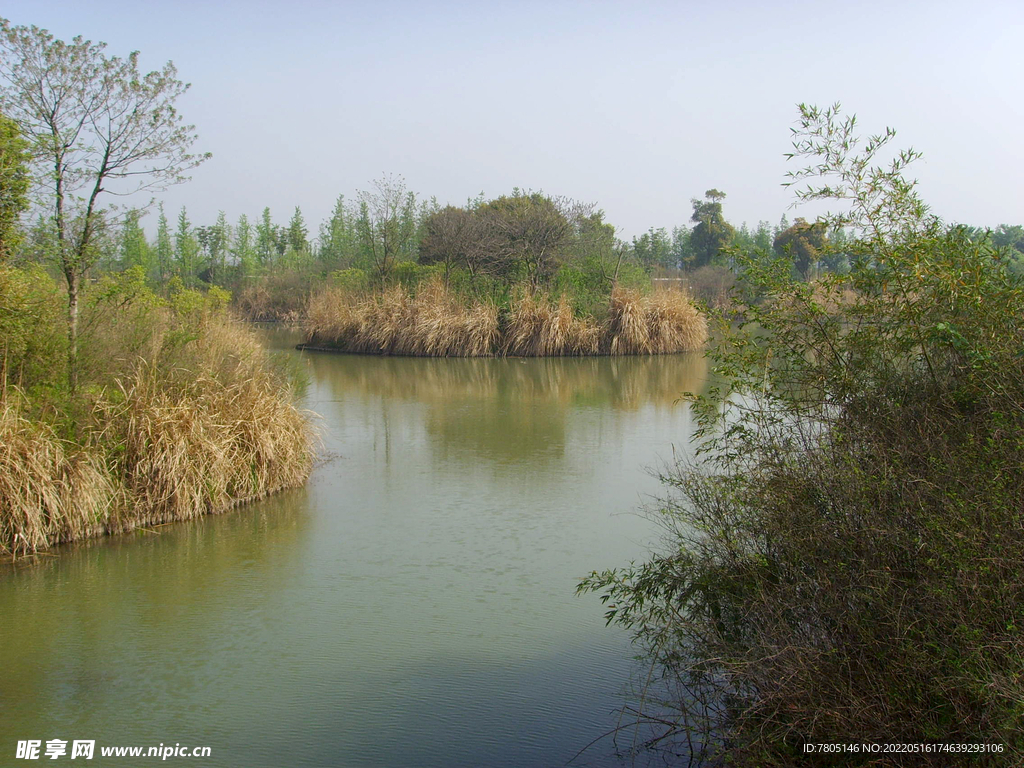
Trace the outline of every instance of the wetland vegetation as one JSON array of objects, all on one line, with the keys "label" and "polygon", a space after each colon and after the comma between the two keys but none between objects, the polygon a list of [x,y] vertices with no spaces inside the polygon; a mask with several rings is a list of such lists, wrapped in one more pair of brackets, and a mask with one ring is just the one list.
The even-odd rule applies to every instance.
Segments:
[{"label": "wetland vegetation", "polygon": [[[667,530],[660,550],[629,567],[594,572],[578,589],[602,595],[608,621],[627,628],[650,664],[633,713],[642,744],[681,760],[773,766],[874,763],[871,754],[813,755],[809,743],[956,743],[1000,745],[978,757],[979,764],[1014,764],[1024,759],[1024,579],[1024,472],[1023,229],[1005,224],[992,233],[931,218],[906,174],[917,153],[889,152],[892,131],[864,140],[838,108],[801,107],[793,159],[809,164],[790,175],[800,200],[838,204],[843,210],[816,220],[734,227],[725,218],[719,189],[693,200],[689,224],[622,240],[597,206],[523,189],[446,207],[408,191],[401,177],[383,176],[349,202],[343,196],[312,239],[298,207],[285,227],[270,215],[194,226],[183,207],[174,230],[160,207],[152,243],[143,228],[144,211],[104,205],[109,193],[130,195],[182,180],[208,156],[190,154],[197,137],[173,107],[185,90],[172,65],[148,74],[87,41],[57,42],[46,31],[3,23],[0,33],[0,554],[14,560],[58,544],[215,513],[304,483],[312,471],[314,435],[297,403],[299,378],[235,318],[301,322],[306,346],[381,356],[496,358],[491,360],[306,360],[308,367],[333,366],[314,402],[358,438],[360,466],[375,481],[317,531],[355,559],[340,520],[362,527],[376,554],[363,577],[387,585],[395,577],[394,613],[403,617],[423,574],[438,564],[376,518],[378,495],[390,494],[383,518],[461,543],[442,511],[452,511],[468,531],[481,524],[469,578],[460,570],[468,549],[444,554],[438,596],[463,577],[471,595],[481,574],[493,576],[493,591],[514,602],[528,588],[554,519],[588,532],[574,480],[613,495],[602,483],[622,458],[610,449],[670,422],[688,443],[692,406],[698,447],[658,473],[662,496],[650,512]],[[423,620],[444,662],[456,669],[448,625],[461,608],[441,604]],[[336,552],[324,555],[286,526],[279,540],[323,563],[331,584],[350,578]],[[711,389],[700,357],[621,360],[703,349],[710,317],[715,323]],[[515,615],[496,602],[479,625],[460,629],[495,642],[492,623]],[[499,577],[487,570],[495,555],[478,542],[516,551]],[[394,455],[420,449],[418,481]],[[426,478],[438,476],[424,519],[416,518]],[[409,581],[396,578],[396,548],[415,574]],[[307,688],[323,670],[294,662]],[[512,515],[493,499],[531,498]],[[307,584],[314,594],[342,611],[352,606]],[[552,560],[578,554],[570,534]],[[547,497],[522,488],[524,467]],[[496,668],[486,642],[472,650]],[[448,682],[416,668],[440,692]],[[513,360],[508,358],[598,357],[585,360]],[[625,461],[657,460],[632,449]],[[690,388],[692,405],[673,405]]]}]

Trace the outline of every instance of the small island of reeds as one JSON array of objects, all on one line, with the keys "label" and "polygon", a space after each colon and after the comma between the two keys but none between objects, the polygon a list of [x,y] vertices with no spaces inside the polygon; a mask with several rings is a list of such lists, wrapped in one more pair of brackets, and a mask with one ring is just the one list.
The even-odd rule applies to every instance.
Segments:
[{"label": "small island of reeds", "polygon": [[707,340],[707,322],[685,292],[664,290],[644,293],[636,289],[615,289],[610,293],[602,315],[578,310],[568,293],[556,298],[549,293],[524,291],[497,299],[461,295],[436,277],[410,288],[401,283],[378,292],[355,291],[341,287],[328,287],[311,296],[304,325],[306,348],[373,354],[444,357],[630,355],[699,351]]},{"label": "small island of reeds", "polygon": [[464,208],[449,206],[414,216],[413,200],[399,180],[385,178],[374,193],[363,193],[351,240],[361,244],[359,263],[331,273],[326,282],[312,291],[304,313],[305,348],[372,354],[445,357],[629,355],[699,351],[707,340],[707,321],[683,290],[652,290],[651,272],[615,237],[615,230],[594,206],[519,190],[489,201],[473,200]]}]

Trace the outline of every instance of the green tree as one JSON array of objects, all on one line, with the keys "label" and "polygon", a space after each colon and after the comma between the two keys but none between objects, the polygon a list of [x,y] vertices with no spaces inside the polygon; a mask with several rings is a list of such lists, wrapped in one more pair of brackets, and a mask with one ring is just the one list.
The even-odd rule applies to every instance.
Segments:
[{"label": "green tree", "polygon": [[31,157],[28,151],[28,143],[21,134],[18,124],[0,113],[0,263],[6,261],[16,249],[20,240],[18,224],[21,213],[27,208],[29,180],[28,167]]},{"label": "green tree", "polygon": [[277,229],[272,220],[269,207],[265,207],[258,222],[255,226],[255,248],[257,259],[262,266],[269,266],[276,259],[278,238]]},{"label": "green tree", "polygon": [[404,179],[400,176],[384,175],[373,183],[374,190],[359,192],[359,214],[356,224],[356,230],[364,253],[380,284],[386,283],[397,262],[404,257],[410,259],[415,258],[417,243],[416,199],[414,194],[407,190]]},{"label": "green tree", "polygon": [[690,246],[692,254],[691,266],[698,267],[713,263],[722,251],[730,245],[735,233],[734,228],[724,219],[721,202],[727,195],[716,189],[706,190],[704,200],[692,199],[693,210],[691,221],[695,223],[690,236]]},{"label": "green tree", "polygon": [[121,270],[125,270],[135,267],[140,268],[146,276],[151,276],[154,270],[153,257],[153,251],[146,239],[145,233],[140,223],[141,219],[145,214],[140,209],[132,209],[126,213],[123,218],[118,240],[118,253]]},{"label": "green tree", "polygon": [[825,255],[828,242],[826,234],[826,224],[822,222],[808,223],[804,218],[797,218],[794,224],[776,236],[773,243],[773,248],[778,255],[789,257],[793,262],[795,268],[802,279],[807,280],[810,275],[811,268]]},{"label": "green tree", "polygon": [[491,232],[490,237],[494,244],[494,271],[508,280],[524,279],[534,292],[554,275],[571,243],[574,228],[569,219],[554,200],[539,193],[524,193],[517,189],[511,196],[503,196],[482,205],[477,212]]},{"label": "green tree", "polygon": [[354,258],[356,249],[355,245],[357,237],[354,224],[357,215],[352,213],[342,194],[337,199],[329,219],[321,224],[319,235],[318,257],[323,263],[338,267],[347,267],[351,265]]},{"label": "green tree", "polygon": [[300,207],[296,206],[295,211],[289,223],[286,236],[288,246],[294,253],[306,253],[309,251],[308,238],[308,232],[301,212]]},{"label": "green tree", "polygon": [[234,238],[231,248],[231,252],[243,278],[251,276],[255,271],[258,258],[254,241],[253,228],[245,214],[241,214],[234,229]]},{"label": "green tree", "polygon": [[1024,226],[1000,224],[992,234],[992,242],[996,247],[1005,248],[1011,248],[1024,255]]},{"label": "green tree", "polygon": [[478,256],[482,255],[480,219],[468,210],[450,205],[426,217],[419,247],[419,263],[428,265],[442,264],[444,272],[444,283],[448,285],[452,270],[459,267],[474,271],[478,265]]},{"label": "green tree", "polygon": [[161,70],[144,73],[139,67],[137,51],[124,58],[105,56],[103,43],[95,44],[76,36],[69,44],[36,27],[15,26],[5,19],[0,24],[0,109],[17,122],[24,136],[29,140],[40,182],[46,187],[56,235],[57,260],[66,281],[68,294],[68,384],[73,393],[77,386],[79,293],[84,275],[101,255],[95,241],[107,223],[113,223],[117,210],[103,205],[104,193],[124,195],[186,181],[185,173],[208,157],[188,153],[197,138],[192,126],[184,124],[175,104],[189,86],[177,79],[175,67],[169,61]]},{"label": "green tree", "polygon": [[201,259],[203,263],[201,275],[202,279],[209,284],[219,284],[223,280],[226,256],[231,238],[231,230],[226,218],[224,211],[219,211],[216,222],[212,225],[204,225],[195,228],[195,237],[198,243]]},{"label": "green tree", "polygon": [[198,257],[200,250],[199,243],[187,215],[186,209],[183,205],[179,213],[177,227],[174,239],[174,257],[178,271],[187,285],[192,285],[195,281],[197,274]]},{"label": "green tree", "polygon": [[639,238],[634,238],[632,244],[635,257],[644,268],[649,271],[657,267],[668,268],[675,266],[675,259],[672,249],[672,243],[667,232],[664,228],[656,229],[652,227]]},{"label": "green tree", "polygon": [[174,245],[168,220],[161,202],[158,207],[158,220],[155,252],[158,275],[161,284],[173,274]]}]

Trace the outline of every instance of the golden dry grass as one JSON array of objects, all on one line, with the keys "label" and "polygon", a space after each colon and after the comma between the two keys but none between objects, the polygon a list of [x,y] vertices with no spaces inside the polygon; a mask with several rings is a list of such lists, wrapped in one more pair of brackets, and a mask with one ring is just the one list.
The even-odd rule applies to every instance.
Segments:
[{"label": "golden dry grass", "polygon": [[331,287],[312,296],[306,315],[306,336],[309,346],[323,346],[349,352],[394,355],[469,357],[500,355],[520,357],[659,354],[701,350],[708,337],[707,322],[684,292],[660,291],[648,297],[636,291],[617,290],[612,295],[608,320],[601,326],[591,317],[576,317],[567,295],[556,302],[544,294],[523,294],[514,300],[500,327],[496,308],[491,304],[464,300],[435,279],[419,288],[415,295],[399,284],[375,296],[366,296]]},{"label": "golden dry grass", "polygon": [[18,392],[5,389],[0,396],[0,553],[29,553],[56,543],[82,538],[102,530],[114,497],[114,485],[97,452],[74,447],[59,439],[49,426],[24,418]]},{"label": "golden dry grass", "polygon": [[699,351],[707,341],[708,329],[706,319],[683,291],[658,291],[647,297],[633,291],[617,290],[612,294],[609,314],[602,346],[611,355],[660,354]]},{"label": "golden dry grass", "polygon": [[198,378],[183,392],[167,392],[147,369],[142,367],[129,382],[122,384],[123,402],[104,405],[105,438],[115,447],[114,471],[124,488],[128,503],[109,524],[113,531],[128,530],[139,524],[188,519],[225,510],[236,504],[257,499],[276,491],[301,484],[308,475],[312,461],[308,421],[266,378],[240,379],[226,386],[210,376]]},{"label": "golden dry grass", "polygon": [[419,288],[415,295],[399,284],[376,296],[360,296],[335,288],[325,290],[312,297],[306,312],[306,336],[310,345],[324,345],[351,352],[421,356],[485,356],[493,354],[498,341],[498,313],[493,304],[473,303],[468,306],[438,280],[432,280]]},{"label": "golden dry grass", "polygon": [[313,436],[308,418],[294,406],[288,386],[270,370],[266,354],[251,332],[222,318],[206,324],[169,359],[138,360],[132,371],[96,398],[92,419],[78,447],[60,440],[49,426],[23,417],[16,392],[4,390],[0,404],[0,553],[19,555],[62,542],[216,512],[304,482],[313,466]]},{"label": "golden dry grass", "polygon": [[575,318],[568,298],[564,295],[556,305],[545,296],[523,295],[512,305],[502,346],[502,354],[522,357],[589,355],[598,354],[601,329],[592,319]]}]

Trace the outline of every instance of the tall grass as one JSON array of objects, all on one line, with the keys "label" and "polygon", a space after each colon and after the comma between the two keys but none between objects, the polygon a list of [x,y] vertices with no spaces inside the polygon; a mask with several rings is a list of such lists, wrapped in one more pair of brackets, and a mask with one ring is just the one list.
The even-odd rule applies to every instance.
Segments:
[{"label": "tall grass", "polygon": [[578,318],[574,316],[568,297],[563,295],[556,305],[545,296],[524,295],[512,305],[508,318],[501,350],[504,355],[527,357],[550,356],[589,355],[598,354],[602,329],[590,318]]},{"label": "tall grass", "polygon": [[[28,401],[19,388],[4,386],[0,398],[0,553],[19,555],[68,541],[217,512],[303,482],[311,469],[313,436],[307,417],[293,405],[289,383],[271,367],[268,357],[251,332],[232,321],[201,294],[184,290],[163,307],[143,290],[144,310],[118,285],[116,310],[98,303],[87,339],[93,346],[82,359],[96,360],[87,370],[88,389],[72,403],[64,399]],[[70,405],[78,412],[73,429],[68,429],[58,414]]]},{"label": "tall grass", "polygon": [[67,445],[48,425],[30,420],[23,415],[21,397],[16,391],[5,388],[0,396],[0,551],[15,554],[32,552],[55,543],[86,537],[102,529],[112,504],[115,484],[96,451]]},{"label": "tall grass", "polygon": [[576,315],[566,294],[557,301],[546,295],[525,293],[514,299],[502,314],[494,304],[467,299],[445,287],[440,280],[430,280],[414,293],[400,284],[373,296],[331,287],[311,296],[306,315],[307,345],[360,353],[425,356],[557,356],[610,354],[658,354],[701,350],[707,339],[707,323],[683,292],[658,292],[648,297],[636,291],[614,291],[607,320],[602,324],[590,315]]},{"label": "tall grass", "polygon": [[194,518],[204,514],[221,512],[236,504],[258,499],[281,489],[301,484],[309,474],[311,458],[307,420],[264,378],[240,379],[225,385],[209,375],[194,380],[184,391],[168,391],[148,367],[142,366],[129,381],[121,384],[123,401],[103,404],[104,437],[112,458],[112,469],[126,493],[127,508],[119,508],[109,524],[112,531],[127,530],[139,525]]},{"label": "tall grass", "polygon": [[492,354],[498,339],[498,314],[495,305],[487,303],[465,304],[438,280],[430,280],[414,294],[400,283],[378,295],[364,295],[335,288],[322,291],[312,297],[307,310],[306,331],[309,344],[330,346],[349,352],[421,356],[486,356]]}]

